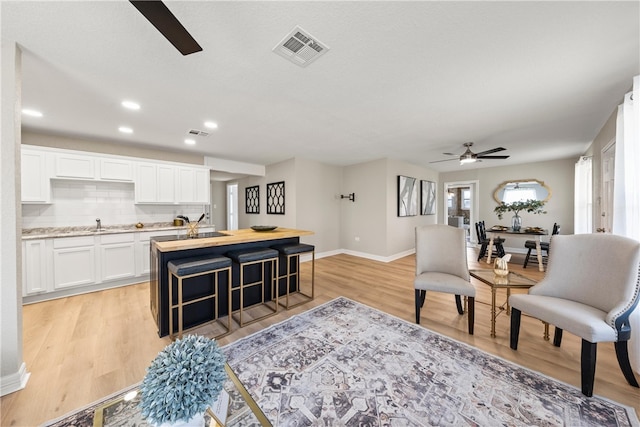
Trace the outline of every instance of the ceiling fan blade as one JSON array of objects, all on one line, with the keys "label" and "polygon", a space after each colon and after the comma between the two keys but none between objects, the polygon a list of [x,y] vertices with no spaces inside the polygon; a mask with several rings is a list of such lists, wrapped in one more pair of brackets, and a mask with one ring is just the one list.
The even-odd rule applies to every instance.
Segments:
[{"label": "ceiling fan blade", "polygon": [[509,155],[495,156],[489,156],[481,155],[477,155],[477,158],[480,159],[506,159],[510,157]]},{"label": "ceiling fan blade", "polygon": [[479,156],[493,153],[506,150],[506,149],[502,147],[498,147],[493,149],[492,149],[477,153],[475,153]]},{"label": "ceiling fan blade", "polygon": [[451,158],[453,159],[449,159],[433,161],[429,162],[430,163],[436,163],[450,161],[455,160],[459,160],[456,158]]},{"label": "ceiling fan blade", "polygon": [[203,50],[202,48],[161,0],[130,0],[131,4],[177,49],[185,56]]}]

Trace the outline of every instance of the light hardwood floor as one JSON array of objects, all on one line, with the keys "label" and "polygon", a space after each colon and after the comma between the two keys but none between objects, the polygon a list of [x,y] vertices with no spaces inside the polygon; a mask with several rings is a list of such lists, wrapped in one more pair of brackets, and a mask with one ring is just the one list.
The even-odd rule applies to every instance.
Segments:
[{"label": "light hardwood floor", "polygon": [[[158,352],[171,341],[167,338],[158,338],[149,309],[149,283],[144,283],[125,287],[24,306],[24,359],[31,376],[25,389],[2,397],[0,425],[5,426],[34,426],[58,417],[141,381],[147,367]],[[543,327],[538,320],[523,316],[518,352],[509,349],[509,318],[503,314],[497,318],[497,338],[490,338],[490,293],[487,286],[474,280],[478,292],[476,310],[475,335],[471,336],[466,333],[466,317],[457,315],[453,296],[429,292],[422,314],[422,326],[580,388],[580,340],[566,332],[561,349],[542,339]],[[413,280],[415,264],[413,255],[388,263],[383,263],[347,255],[339,255],[316,260],[316,297],[314,301],[245,327],[220,340],[221,346],[339,296],[344,296],[412,322],[415,322]],[[628,385],[619,369],[612,344],[599,345],[594,394],[634,407],[640,413],[640,390]],[[516,255],[510,264],[512,270],[521,272],[535,280],[541,279],[544,273],[538,272],[535,263],[525,270],[521,268],[523,256]],[[476,263],[477,251],[469,248],[469,268],[488,268],[487,263]],[[309,274],[309,263],[303,263],[303,274]],[[206,326],[200,332],[206,334]]]}]

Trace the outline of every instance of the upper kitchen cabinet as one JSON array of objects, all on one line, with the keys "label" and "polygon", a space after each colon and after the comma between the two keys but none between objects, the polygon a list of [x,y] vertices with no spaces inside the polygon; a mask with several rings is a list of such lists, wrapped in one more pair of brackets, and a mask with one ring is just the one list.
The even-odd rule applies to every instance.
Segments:
[{"label": "upper kitchen cabinet", "polygon": [[99,158],[99,179],[107,181],[116,181],[133,182],[133,164],[132,160],[112,158]]},{"label": "upper kitchen cabinet", "polygon": [[50,176],[48,158],[48,153],[36,150],[23,149],[21,153],[21,198],[23,203],[51,203],[51,193]]},{"label": "upper kitchen cabinet", "polygon": [[54,178],[88,179],[91,180],[96,179],[96,161],[95,157],[87,155],[79,155],[67,153],[54,153]]},{"label": "upper kitchen cabinet", "polygon": [[148,203],[171,204],[176,202],[175,191],[176,193],[176,167],[169,165],[150,163],[143,163],[141,162],[136,164],[135,190],[135,203]]},{"label": "upper kitchen cabinet", "polygon": [[178,167],[178,185],[176,193],[178,203],[210,204],[209,190],[210,178],[209,168]]}]

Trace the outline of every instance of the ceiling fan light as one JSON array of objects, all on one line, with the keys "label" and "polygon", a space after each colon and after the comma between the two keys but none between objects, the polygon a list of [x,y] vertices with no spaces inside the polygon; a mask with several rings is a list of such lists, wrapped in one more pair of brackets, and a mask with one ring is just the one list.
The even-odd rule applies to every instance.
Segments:
[{"label": "ceiling fan light", "polygon": [[474,163],[477,160],[473,153],[469,152],[465,152],[461,157],[460,155],[460,163],[461,165],[470,163]]}]

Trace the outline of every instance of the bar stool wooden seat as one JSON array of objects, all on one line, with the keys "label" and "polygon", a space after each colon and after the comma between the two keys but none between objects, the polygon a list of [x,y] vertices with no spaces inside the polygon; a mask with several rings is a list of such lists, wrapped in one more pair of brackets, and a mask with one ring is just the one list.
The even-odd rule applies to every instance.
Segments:
[{"label": "bar stool wooden seat", "polygon": [[[286,279],[286,284],[285,303],[281,305],[288,309],[298,306],[314,299],[315,265],[315,246],[302,243],[294,243],[292,244],[281,244],[272,246],[271,248],[277,250],[283,260],[286,264],[284,275],[279,275],[278,280],[278,285],[281,279]],[[311,253],[311,288],[310,293],[303,293],[301,285],[300,262],[300,256],[307,253]],[[289,297],[293,294],[301,295],[301,300],[291,304]],[[292,278],[296,280],[292,289],[291,284]],[[294,261],[295,270],[291,268]]]},{"label": "bar stool wooden seat", "polygon": [[[182,338],[184,330],[184,307],[203,301],[211,300],[213,305],[213,315],[209,321],[189,328],[187,330],[202,326],[208,323],[219,322],[226,331],[217,335],[216,338],[228,334],[231,330],[230,299],[226,325],[218,319],[219,291],[219,274],[227,271],[227,285],[230,293],[232,274],[232,262],[230,258],[224,256],[216,255],[217,256],[195,257],[173,260],[168,262],[169,284],[169,337],[174,340],[174,332],[173,311],[177,308],[178,323],[177,330],[178,338]],[[209,274],[212,274],[212,286],[207,293],[198,295],[185,301],[184,294],[185,280]],[[177,279],[177,300],[174,296],[173,276]]]},{"label": "bar stool wooden seat", "polygon": [[[232,293],[239,292],[239,297],[238,322],[241,327],[255,322],[276,314],[278,310],[277,276],[278,272],[278,251],[270,248],[253,249],[229,251],[225,254],[230,258],[238,265],[239,271],[239,283],[238,287],[232,287],[229,300],[232,301]],[[258,306],[263,306],[268,308],[269,313],[257,316],[252,316],[252,320],[245,322],[243,320],[243,312]],[[245,291],[256,287],[260,287],[260,295],[259,302],[255,303],[250,303],[250,306],[245,307]],[[245,283],[245,268],[259,264],[260,273],[254,276],[260,276],[257,280]],[[267,297],[265,297],[265,287],[267,280],[271,283]],[[269,275],[268,279],[265,277],[267,270]]]}]

